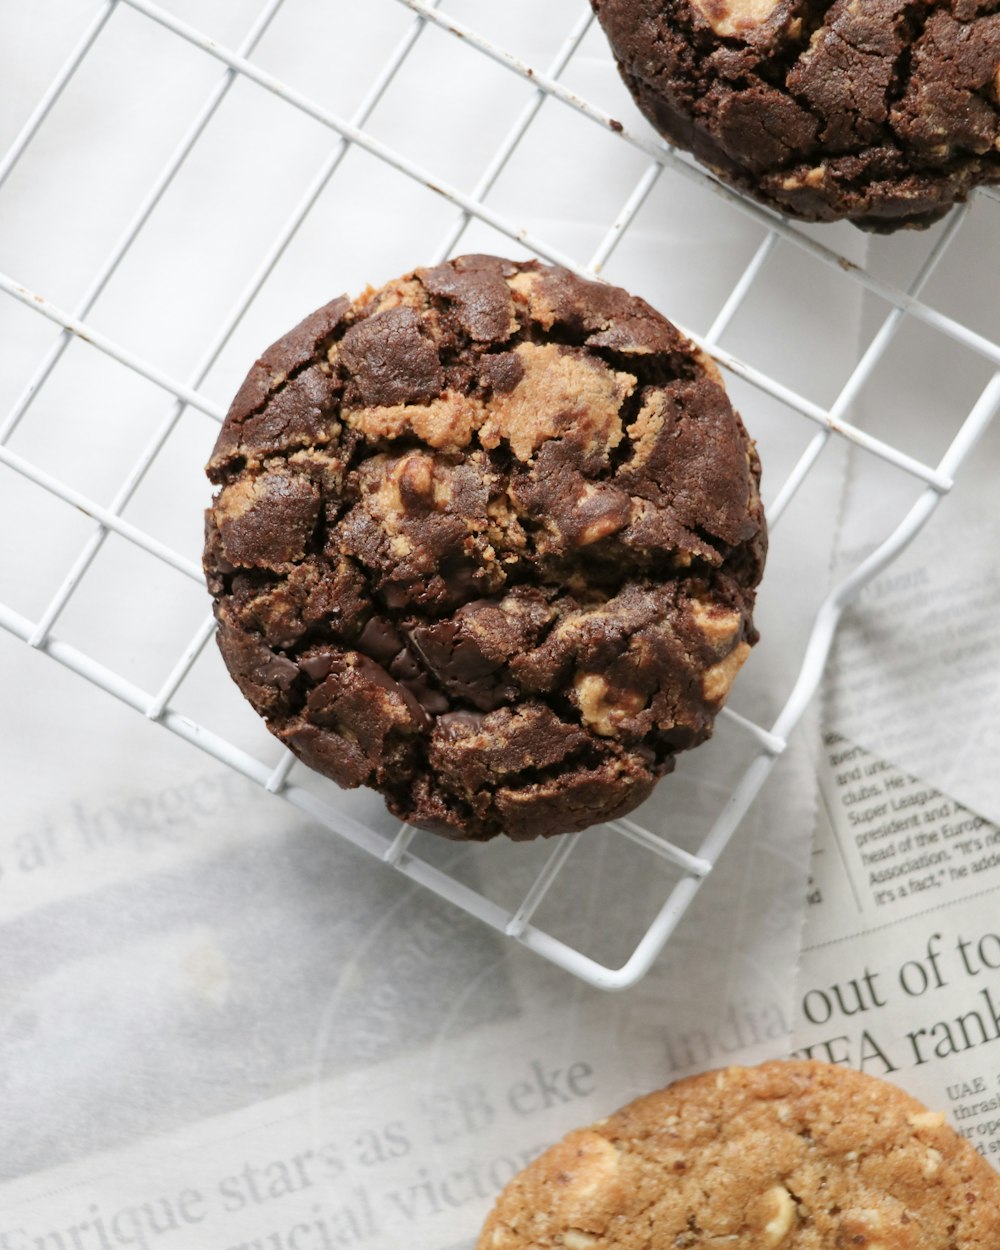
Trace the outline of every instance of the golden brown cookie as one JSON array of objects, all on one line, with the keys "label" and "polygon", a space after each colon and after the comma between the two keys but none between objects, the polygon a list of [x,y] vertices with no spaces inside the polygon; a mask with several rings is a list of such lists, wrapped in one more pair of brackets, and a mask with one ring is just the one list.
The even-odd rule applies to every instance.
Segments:
[{"label": "golden brown cookie", "polygon": [[997,1250],[1000,1245],[1000,1177],[945,1121],[894,1086],[842,1067],[809,1062],[771,1062],[755,1068],[732,1067],[690,1078],[638,1100],[592,1127],[572,1132],[515,1178],[501,1195],[476,1245],[478,1250]]}]

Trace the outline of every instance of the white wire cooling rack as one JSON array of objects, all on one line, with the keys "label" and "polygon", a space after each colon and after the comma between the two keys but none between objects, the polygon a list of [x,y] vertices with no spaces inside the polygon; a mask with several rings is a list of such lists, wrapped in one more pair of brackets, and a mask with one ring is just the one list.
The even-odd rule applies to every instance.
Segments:
[{"label": "white wire cooling rack", "polygon": [[[0,274],[2,291],[62,328],[0,424],[0,464],[98,523],[37,620],[0,603],[0,624],[28,644],[288,802],[386,864],[554,963],[600,988],[622,988],[639,980],[664,945],[776,763],[819,683],[838,619],[859,591],[911,541],[952,487],[954,475],[1000,407],[1000,345],[920,298],[925,286],[964,224],[969,206],[960,207],[929,241],[914,280],[902,290],[807,232],[732,193],[647,131],[628,129],[560,82],[594,19],[583,5],[549,67],[538,70],[447,13],[432,0],[396,0],[414,13],[411,23],[351,118],[341,117],[250,59],[284,0],[268,0],[238,47],[226,46],[150,0],[101,0],[81,37],[0,162],[0,190],[118,11],[141,15],[225,68],[76,307],[67,311],[7,274]],[[225,411],[200,389],[221,352],[352,147],[439,194],[459,211],[430,264],[450,255],[470,222],[481,222],[539,256],[590,276],[599,273],[626,234],[664,169],[723,199],[766,231],[705,334],[686,331],[735,375],[796,413],[814,432],[768,508],[772,529],[801,488],[830,440],[846,440],[922,483],[922,492],[891,535],[830,594],[819,609],[791,695],[773,723],[766,727],[726,709],[723,719],[750,744],[750,760],[694,852],[631,819],[608,825],[608,836],[624,838],[676,869],[676,879],[654,919],[623,963],[609,967],[534,922],[536,911],[573,852],[577,837],[560,838],[515,907],[504,907],[416,850],[409,827],[388,835],[349,815],[332,784],[319,795],[290,775],[295,759],[288,753],[273,767],[178,710],[172,705],[214,630],[207,616],[156,690],[142,688],[53,632],[111,533],[187,578],[202,581],[196,556],[175,549],[123,515],[189,406],[220,422]],[[128,349],[88,320],[92,310],[235,83],[251,83],[334,134],[330,151],[186,381]],[[740,310],[779,243],[798,250],[884,301],[890,309],[833,402],[825,407],[719,345],[720,337]],[[531,92],[471,192],[450,185],[432,170],[378,140],[365,126],[426,31],[434,28],[527,82]],[[10,447],[9,441],[76,338],[174,397],[160,425],[108,503],[101,503]],[[490,192],[543,108],[570,109],[642,155],[645,167],[589,259],[569,256],[488,203]],[[938,462],[930,464],[858,428],[844,417],[908,318],[983,358],[992,374]]]}]

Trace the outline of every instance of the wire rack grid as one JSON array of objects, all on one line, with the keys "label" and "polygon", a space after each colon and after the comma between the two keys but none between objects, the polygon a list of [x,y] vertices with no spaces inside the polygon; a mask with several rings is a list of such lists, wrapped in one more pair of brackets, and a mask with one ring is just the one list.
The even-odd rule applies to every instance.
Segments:
[{"label": "wire rack grid", "polygon": [[[0,289],[61,328],[0,425],[0,464],[98,523],[40,615],[32,620],[0,602],[0,624],[23,641],[299,809],[391,867],[580,978],[604,989],[619,989],[640,980],[664,945],[762,787],[818,686],[839,618],[847,605],[915,536],[953,485],[954,475],[1000,407],[1000,345],[920,297],[965,221],[970,206],[960,206],[930,243],[910,285],[898,287],[808,233],[730,191],[649,132],[628,129],[559,81],[594,21],[584,4],[549,66],[540,71],[443,10],[437,0],[396,0],[413,12],[412,21],[352,117],[341,117],[250,59],[284,0],[268,0],[238,46],[227,47],[150,0],[101,0],[81,37],[0,162],[0,190],[114,15],[126,9],[151,21],[224,67],[220,77],[74,309],[67,310],[2,273]],[[470,222],[482,222],[536,255],[590,277],[600,274],[666,168],[723,199],[766,231],[705,334],[685,331],[733,374],[798,415],[814,432],[767,510],[773,530],[832,439],[845,441],[923,484],[916,501],[886,540],[827,596],[818,613],[789,699],[769,728],[726,708],[721,716],[751,745],[751,759],[694,852],[633,820],[619,820],[606,828],[677,869],[677,880],[625,962],[609,967],[533,922],[536,911],[573,852],[578,835],[561,837],[515,907],[503,907],[415,851],[413,830],[404,825],[390,837],[346,813],[333,787],[320,797],[290,775],[295,761],[289,752],[273,767],[171,706],[213,632],[212,617],[205,618],[157,689],[145,690],[52,632],[111,533],[196,582],[202,580],[198,563],[123,515],[189,406],[220,422],[225,411],[200,390],[206,376],[351,148],[356,148],[449,201],[459,211],[430,264],[451,255]],[[333,132],[334,144],[186,381],[131,351],[87,320],[94,306],[236,82],[252,83]],[[883,300],[890,309],[831,405],[818,404],[763,369],[720,347],[719,339],[740,310],[779,243],[788,244]],[[423,35],[431,26],[526,81],[531,94],[471,191],[463,191],[376,138],[365,125]],[[152,437],[106,505],[9,447],[10,440],[75,338],[166,391],[173,399]],[[587,260],[568,255],[489,204],[490,191],[545,105],[570,109],[641,154],[645,169]],[[932,465],[856,427],[845,416],[908,317],[984,358],[992,374],[938,462]]]}]

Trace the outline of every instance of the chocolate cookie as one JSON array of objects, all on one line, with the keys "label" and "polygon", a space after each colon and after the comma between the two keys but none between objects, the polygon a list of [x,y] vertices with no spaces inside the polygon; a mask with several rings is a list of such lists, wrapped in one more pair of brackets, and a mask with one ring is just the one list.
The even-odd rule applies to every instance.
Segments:
[{"label": "chocolate cookie", "polygon": [[528,838],[579,829],[624,814],[645,799],[680,751],[704,740],[756,635],[750,616],[766,547],[757,457],[713,364],[644,301],[557,268],[469,255],[320,309],[264,354],[233,401],[207,471],[220,488],[207,515],[205,567],[219,625],[218,642],[230,672],[272,731],[308,764],[346,787],[375,786],[399,818],[458,838]]},{"label": "chocolate cookie", "polygon": [[571,1133],[514,1179],[500,1197],[477,1243],[477,1250],[805,1250],[995,1250],[1000,1244],[1000,1176],[946,1124],[944,1114],[931,1112],[895,1087],[845,1068],[816,1063],[774,1062],[755,1068],[731,1068],[694,1077],[639,1100],[591,1128]]},{"label": "chocolate cookie", "polygon": [[882,232],[930,225],[977,184],[1000,182],[1000,17],[993,0],[717,0],[591,0],[607,34],[625,82],[643,113],[669,142],[691,151],[723,179],[785,214],[809,221],[849,219],[862,228]]}]

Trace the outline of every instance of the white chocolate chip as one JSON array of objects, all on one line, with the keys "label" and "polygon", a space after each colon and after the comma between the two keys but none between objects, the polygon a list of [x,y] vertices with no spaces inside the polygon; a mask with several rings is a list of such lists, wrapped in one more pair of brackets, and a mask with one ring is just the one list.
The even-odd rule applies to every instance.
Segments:
[{"label": "white chocolate chip", "polygon": [[599,1243],[595,1236],[578,1230],[570,1229],[563,1233],[562,1241],[566,1250],[590,1250]]},{"label": "white chocolate chip", "polygon": [[755,27],[765,22],[778,5],[779,0],[693,0],[696,6],[706,19],[716,34],[726,37],[737,36],[747,33]]},{"label": "white chocolate chip", "polygon": [[843,1231],[847,1236],[863,1237],[866,1250],[886,1250],[884,1244],[874,1239],[884,1228],[883,1218],[881,1212],[872,1208],[857,1208],[846,1213],[842,1223]]},{"label": "white chocolate chip", "polygon": [[925,1111],[920,1113],[911,1114],[908,1118],[908,1122],[914,1129],[927,1128],[939,1128],[944,1126],[946,1119],[944,1112]]},{"label": "white chocolate chip", "polygon": [[787,1236],[794,1222],[796,1211],[795,1204],[788,1190],[783,1185],[775,1185],[763,1195],[769,1217],[762,1231],[763,1245],[767,1247],[777,1247]]},{"label": "white chocolate chip", "polygon": [[939,1151],[933,1148],[929,1148],[925,1160],[923,1167],[923,1173],[925,1177],[930,1178],[938,1173],[943,1157]]},{"label": "white chocolate chip", "polygon": [[576,1172],[571,1183],[564,1191],[565,1196],[585,1209],[594,1195],[599,1194],[615,1181],[620,1165],[619,1152],[613,1143],[596,1134],[589,1135],[585,1146],[586,1154],[586,1165]]}]

